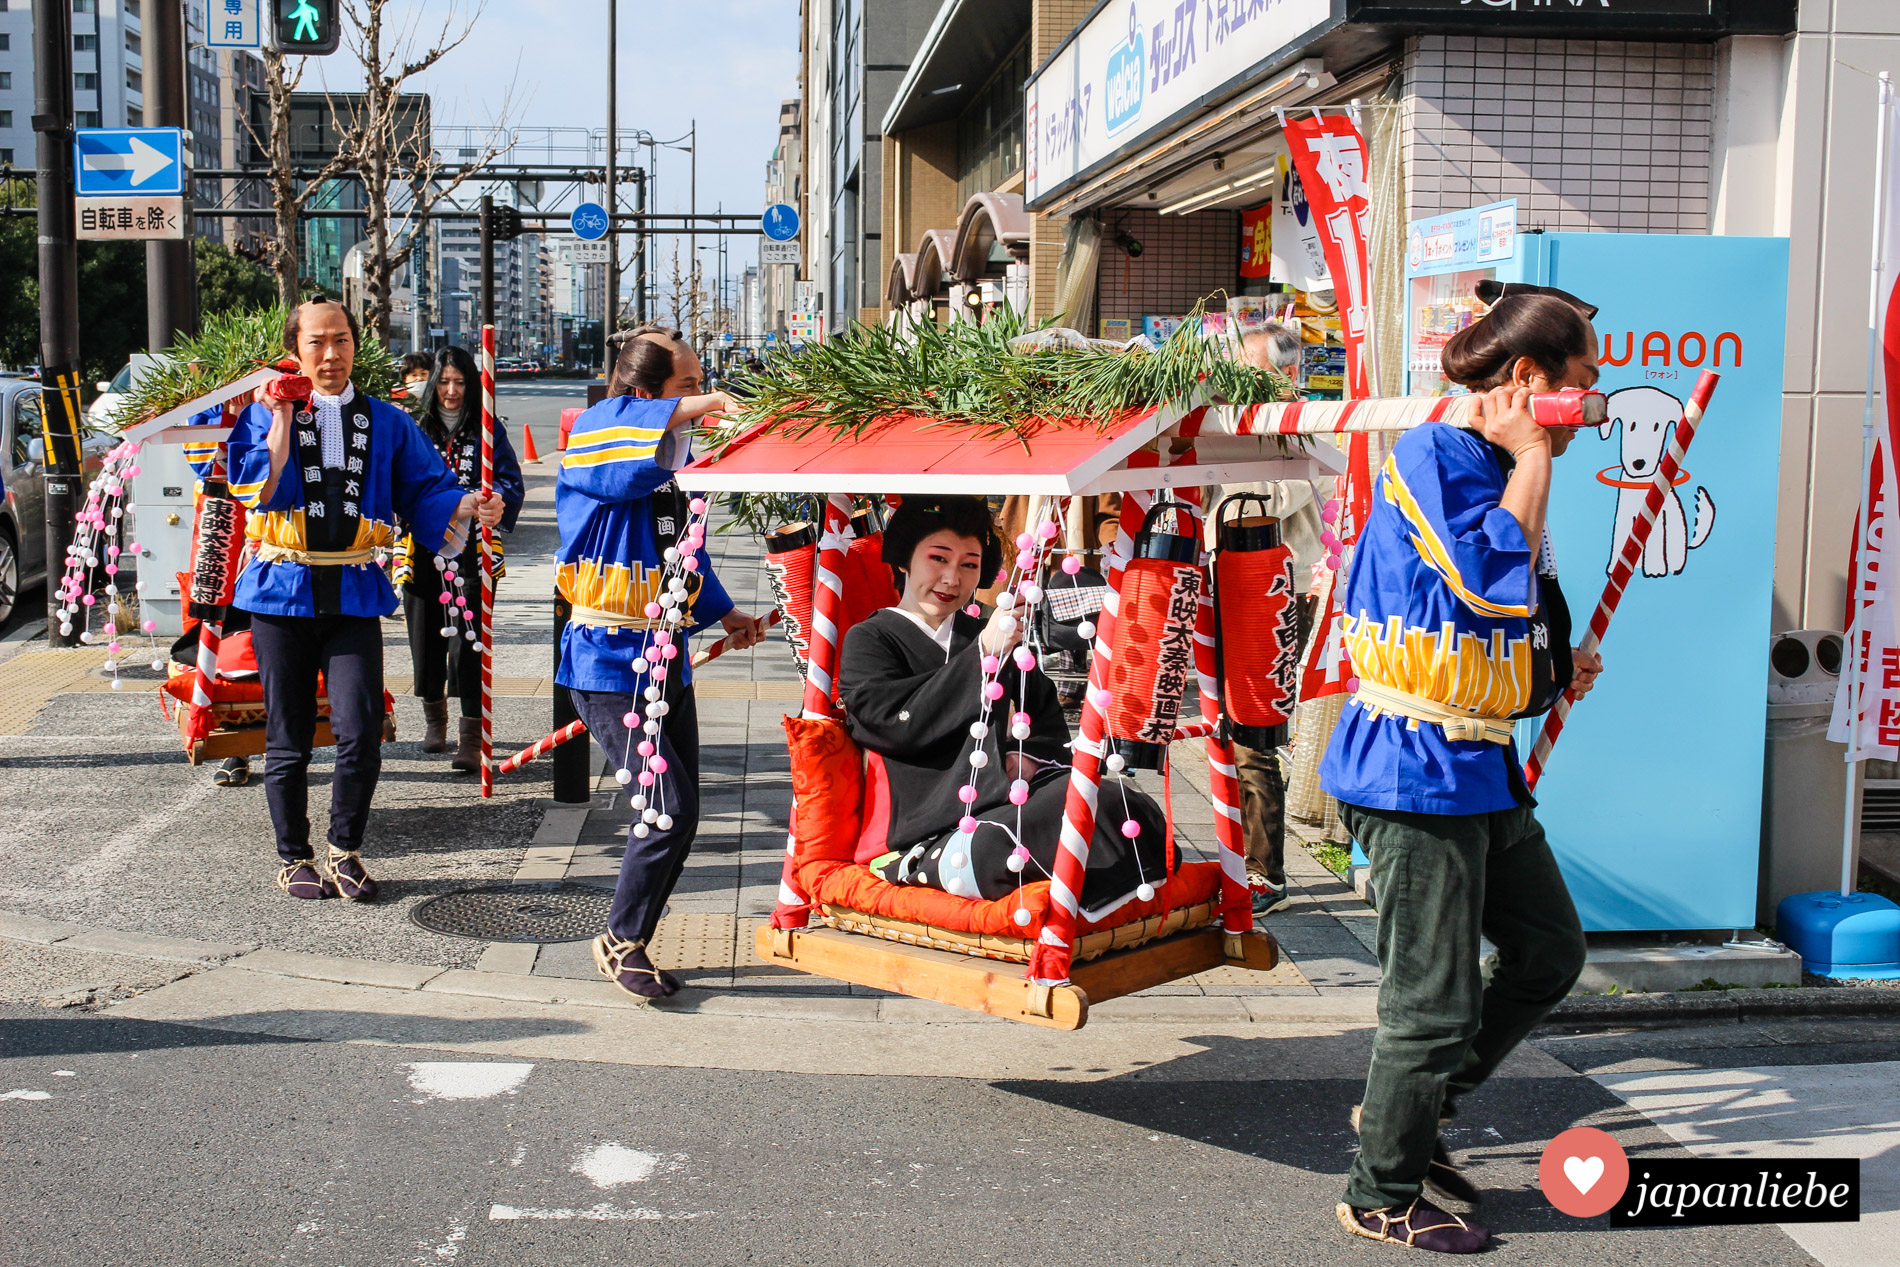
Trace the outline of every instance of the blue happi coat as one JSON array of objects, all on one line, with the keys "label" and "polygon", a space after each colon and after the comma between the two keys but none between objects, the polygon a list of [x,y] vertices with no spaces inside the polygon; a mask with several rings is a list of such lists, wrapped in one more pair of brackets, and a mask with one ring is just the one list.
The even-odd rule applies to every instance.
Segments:
[{"label": "blue happi coat", "polygon": [[[439,550],[464,493],[436,450],[405,411],[379,400],[369,399],[370,439],[363,471],[351,474],[360,481],[359,518],[353,548],[393,548],[405,531]],[[245,534],[252,542],[306,550],[304,480],[295,445],[270,499],[261,497],[270,475],[270,457],[265,441],[274,415],[266,404],[250,405],[238,419],[228,443],[229,484],[232,495],[249,509]],[[310,567],[297,562],[254,560],[245,568],[236,593],[236,605],[251,612],[283,616],[314,616],[315,610]],[[341,567],[339,594],[341,614],[379,618],[396,610],[397,599],[383,568],[372,562]]]},{"label": "blue happi coat", "polygon": [[[1535,552],[1514,516],[1500,505],[1508,473],[1496,450],[1475,430],[1432,423],[1407,432],[1396,442],[1375,485],[1372,512],[1357,544],[1341,608],[1345,643],[1359,679],[1488,716],[1513,717],[1549,696],[1549,631],[1539,613],[1542,590]],[[1373,709],[1355,699],[1347,703],[1319,769],[1323,789],[1343,802],[1368,808],[1438,814],[1469,814],[1502,810],[1527,801],[1514,745],[1448,740],[1441,727]]]},{"label": "blue happi coat", "polygon": [[[555,496],[559,531],[557,588],[572,605],[628,616],[629,626],[616,628],[572,622],[565,631],[556,682],[573,690],[630,693],[638,686],[631,664],[646,644],[644,608],[662,592],[662,555],[685,527],[684,517],[654,503],[656,493],[672,502],[672,474],[689,456],[685,437],[665,430],[679,401],[613,396],[586,410],[575,421],[564,452]],[[687,628],[697,632],[734,609],[703,548],[698,552],[700,584],[689,602]],[[690,651],[685,647],[674,664],[682,682],[691,681]]]}]

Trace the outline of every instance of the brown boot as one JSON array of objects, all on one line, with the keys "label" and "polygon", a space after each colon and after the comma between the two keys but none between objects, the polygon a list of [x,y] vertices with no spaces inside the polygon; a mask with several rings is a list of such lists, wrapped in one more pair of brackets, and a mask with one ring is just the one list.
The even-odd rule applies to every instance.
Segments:
[{"label": "brown boot", "polygon": [[447,698],[422,701],[425,715],[425,733],[422,743],[422,751],[429,753],[440,753],[447,750]]},{"label": "brown boot", "polygon": [[481,766],[481,719],[460,718],[459,746],[451,762],[451,769],[461,773],[478,773]]}]

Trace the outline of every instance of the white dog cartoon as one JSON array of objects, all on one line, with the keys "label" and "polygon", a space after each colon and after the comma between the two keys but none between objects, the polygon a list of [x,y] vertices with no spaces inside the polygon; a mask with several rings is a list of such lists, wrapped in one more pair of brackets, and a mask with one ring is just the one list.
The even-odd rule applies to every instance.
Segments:
[{"label": "white dog cartoon", "polygon": [[[1614,571],[1619,547],[1639,514],[1667,442],[1682,418],[1683,403],[1668,393],[1648,385],[1621,389],[1608,395],[1609,418],[1598,429],[1605,440],[1621,425],[1621,465],[1600,476],[1618,488],[1610,559],[1605,572]],[[1686,565],[1688,552],[1706,542],[1715,521],[1715,506],[1705,487],[1696,487],[1696,515],[1691,533],[1682,501],[1674,487],[1666,491],[1661,511],[1646,542],[1641,562],[1643,575],[1654,577],[1680,574]]]}]

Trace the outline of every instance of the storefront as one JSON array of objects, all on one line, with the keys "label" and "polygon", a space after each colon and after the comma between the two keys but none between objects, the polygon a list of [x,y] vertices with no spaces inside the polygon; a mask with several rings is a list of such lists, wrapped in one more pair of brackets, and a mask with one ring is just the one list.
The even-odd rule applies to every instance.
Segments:
[{"label": "storefront", "polygon": [[[1038,64],[1026,90],[1025,206],[1064,228],[1095,304],[1089,332],[1121,336],[1205,306],[1247,321],[1259,292],[1292,297],[1298,317],[1325,317],[1326,295],[1299,240],[1300,194],[1279,171],[1284,119],[1356,111],[1365,148],[1375,392],[1441,392],[1436,350],[1478,312],[1470,287],[1483,276],[1563,285],[1599,305],[1605,384],[1631,406],[1667,408],[1705,368],[1724,375],[1714,410],[1725,420],[1691,464],[1680,528],[1624,607],[1598,714],[1644,717],[1642,736],[1594,736],[1575,718],[1545,792],[1553,817],[1577,824],[1558,849],[1593,928],[1751,924],[1765,662],[1770,631],[1839,627],[1860,445],[1876,74],[1900,69],[1900,6],[1817,0],[1596,0],[1584,5],[1513,0],[1298,0],[1233,6],[1107,0]],[[1628,426],[1580,437],[1553,526],[1567,575],[1588,602],[1620,501]],[[1431,251],[1489,240],[1488,255],[1443,263]],[[1675,644],[1693,630],[1692,666],[1646,650]]]}]

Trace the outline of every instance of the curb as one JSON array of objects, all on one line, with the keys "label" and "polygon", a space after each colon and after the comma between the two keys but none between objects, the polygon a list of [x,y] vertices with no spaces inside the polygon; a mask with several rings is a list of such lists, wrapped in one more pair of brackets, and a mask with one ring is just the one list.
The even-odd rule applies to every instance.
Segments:
[{"label": "curb", "polygon": [[227,944],[93,928],[21,914],[0,911],[0,939],[63,949],[209,966],[217,966],[258,949],[256,944]]},{"label": "curb", "polygon": [[1788,988],[1591,996],[1573,996],[1557,1006],[1543,1022],[1544,1026],[1575,1024],[1638,1024],[1675,1021],[1738,1021],[1760,1019],[1900,1016],[1900,990],[1865,988],[1792,987]]},{"label": "curb", "polygon": [[[995,1018],[913,998],[814,996],[795,998],[691,991],[691,996],[649,1004],[604,981],[533,975],[526,944],[493,943],[476,970],[369,960],[101,929],[0,910],[0,941],[245,971],[249,973],[389,990],[454,994],[537,1004],[649,1010],[657,1014],[747,1017],[780,1021],[840,1021],[860,1023],[993,1023]],[[1900,989],[1800,987],[1571,997],[1551,1012],[1540,1028],[1804,1018],[1900,1017]],[[1377,990],[1369,987],[1333,987],[1298,993],[1234,996],[1159,996],[1116,999],[1091,1007],[1091,1020],[1106,1023],[1167,1024],[1377,1024]]]}]

